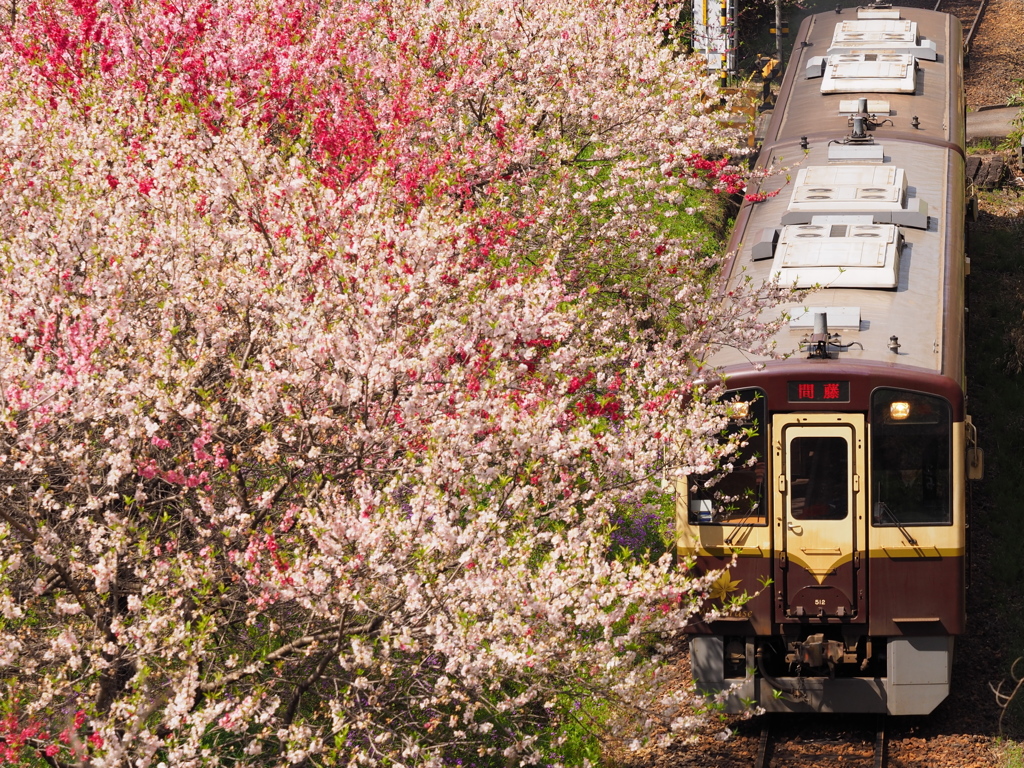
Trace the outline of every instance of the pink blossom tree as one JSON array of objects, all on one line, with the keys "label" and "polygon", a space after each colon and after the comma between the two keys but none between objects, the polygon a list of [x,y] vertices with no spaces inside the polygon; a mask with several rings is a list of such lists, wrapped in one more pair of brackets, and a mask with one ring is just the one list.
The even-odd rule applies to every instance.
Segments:
[{"label": "pink blossom tree", "polygon": [[714,257],[672,233],[687,185],[741,190],[741,172],[721,161],[736,139],[714,121],[718,98],[697,65],[662,43],[665,19],[639,0],[592,3],[575,0],[207,0],[51,0],[9,4],[0,47],[0,705],[0,760],[38,754],[51,765],[132,766],[527,763],[557,755],[560,730],[582,698],[631,708],[645,727],[692,728],[683,691],[666,700],[657,685],[658,657],[708,590],[667,558],[610,556],[610,519],[626,505],[664,506],[657,476],[709,471],[733,446],[714,442],[725,420],[702,363],[718,344],[760,349],[769,332],[756,314],[779,295],[775,285],[724,298],[713,291]]}]

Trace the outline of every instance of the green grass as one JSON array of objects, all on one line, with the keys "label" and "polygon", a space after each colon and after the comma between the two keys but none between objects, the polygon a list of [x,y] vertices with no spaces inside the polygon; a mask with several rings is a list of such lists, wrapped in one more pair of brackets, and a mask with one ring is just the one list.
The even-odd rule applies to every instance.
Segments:
[{"label": "green grass", "polygon": [[1002,741],[997,745],[1000,752],[1000,768],[1024,768],[1024,746],[1017,742],[1009,741]]},{"label": "green grass", "polygon": [[607,705],[593,701],[584,696],[572,701],[563,695],[557,703],[557,709],[561,711],[560,726],[557,736],[561,738],[561,743],[551,744],[547,747],[546,752],[553,762],[560,762],[567,766],[581,766],[587,763],[600,764],[603,753],[603,746],[598,734],[606,728],[608,724],[610,711]]}]

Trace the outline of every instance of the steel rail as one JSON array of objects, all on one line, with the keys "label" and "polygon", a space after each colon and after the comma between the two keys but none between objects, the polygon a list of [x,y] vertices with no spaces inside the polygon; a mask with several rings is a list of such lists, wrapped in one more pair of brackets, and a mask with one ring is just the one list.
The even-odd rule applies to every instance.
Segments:
[{"label": "steel rail", "polygon": [[[971,46],[987,6],[987,0],[980,0],[977,11],[964,39],[964,47],[965,53],[969,52]],[[937,0],[932,10],[939,11],[942,9],[943,0]]]},{"label": "steel rail", "polygon": [[879,715],[876,730],[874,761],[874,768],[885,768],[887,761],[886,717],[885,715]]},{"label": "steel rail", "polygon": [[[874,768],[886,768],[888,764],[887,716],[881,713],[877,718],[872,753],[869,759],[865,754],[855,758],[848,755],[841,755],[838,759],[854,764],[866,765],[869,760]],[[753,768],[768,768],[773,765],[774,749],[780,728],[779,722],[767,714],[762,724],[757,753]],[[820,759],[821,754],[817,754],[812,757],[802,758],[798,755],[787,756],[787,765],[813,765],[815,760]]]},{"label": "steel rail", "polygon": [[755,768],[767,768],[771,750],[770,716],[766,716],[762,728],[759,743],[758,751],[755,764]]}]

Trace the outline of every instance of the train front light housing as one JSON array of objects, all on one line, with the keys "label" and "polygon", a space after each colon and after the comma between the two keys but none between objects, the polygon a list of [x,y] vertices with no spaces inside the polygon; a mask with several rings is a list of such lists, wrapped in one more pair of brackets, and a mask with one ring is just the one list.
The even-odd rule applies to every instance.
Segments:
[{"label": "train front light housing", "polygon": [[910,403],[906,401],[895,401],[890,404],[890,416],[893,421],[902,421],[907,419],[910,414]]}]

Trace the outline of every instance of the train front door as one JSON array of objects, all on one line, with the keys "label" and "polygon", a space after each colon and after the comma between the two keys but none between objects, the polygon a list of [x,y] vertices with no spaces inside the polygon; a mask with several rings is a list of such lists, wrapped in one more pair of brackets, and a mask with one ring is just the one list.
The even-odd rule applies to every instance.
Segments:
[{"label": "train front door", "polygon": [[779,576],[775,588],[778,619],[856,619],[862,601],[864,574],[860,564],[866,506],[864,416],[857,414],[788,414],[775,416],[772,421],[773,466],[775,474],[775,524],[776,561]]}]

